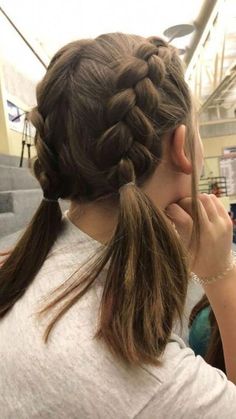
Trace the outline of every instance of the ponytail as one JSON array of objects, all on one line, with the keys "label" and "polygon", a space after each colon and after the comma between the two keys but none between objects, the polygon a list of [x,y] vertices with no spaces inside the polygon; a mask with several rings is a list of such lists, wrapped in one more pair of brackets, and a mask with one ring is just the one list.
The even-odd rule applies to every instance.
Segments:
[{"label": "ponytail", "polygon": [[0,269],[0,317],[3,317],[7,312],[25,292],[44,262],[50,250],[56,239],[60,229],[62,214],[58,201],[50,201],[42,200],[41,203],[28,227],[9,256],[5,261]]},{"label": "ponytail", "polygon": [[176,234],[161,210],[156,209],[148,197],[136,186],[131,185],[120,188],[120,210],[119,219],[115,234],[109,246],[111,257],[101,304],[101,321],[97,336],[103,338],[113,352],[132,364],[138,364],[143,362],[157,364],[158,358],[164,351],[172,330],[173,323],[177,316],[181,317],[187,290],[188,274],[185,264],[184,254]]}]

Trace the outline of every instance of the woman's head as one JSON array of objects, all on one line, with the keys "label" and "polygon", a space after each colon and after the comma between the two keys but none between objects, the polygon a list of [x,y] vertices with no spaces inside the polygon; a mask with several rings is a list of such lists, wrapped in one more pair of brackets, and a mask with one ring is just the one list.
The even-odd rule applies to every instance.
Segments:
[{"label": "woman's head", "polygon": [[46,195],[58,196],[75,200],[92,200],[111,193],[116,193],[123,184],[134,181],[140,186],[150,176],[162,158],[163,150],[162,142],[165,134],[172,134],[176,128],[182,124],[187,125],[187,147],[191,147],[194,134],[192,130],[192,108],[189,90],[184,79],[183,69],[176,50],[158,38],[146,39],[136,36],[120,34],[101,35],[95,40],[73,42],[60,50],[53,59],[42,82],[38,85],[37,94],[38,106],[31,112],[31,119],[37,130],[36,145],[38,158],[35,163],[35,173]]},{"label": "woman's head", "polygon": [[[103,269],[108,266],[100,309],[97,336],[105,341],[111,351],[130,363],[157,363],[168,341],[176,317],[181,316],[184,305],[188,280],[188,269],[185,252],[172,226],[165,216],[162,206],[154,205],[151,195],[145,192],[148,182],[161,176],[164,162],[171,156],[171,166],[192,181],[192,194],[196,194],[194,158],[194,148],[195,134],[190,93],[184,78],[182,66],[176,50],[159,38],[145,39],[141,37],[121,34],[100,35],[96,40],[77,41],[65,46],[54,56],[45,75],[37,90],[37,107],[31,112],[31,119],[36,128],[36,144],[37,156],[34,166],[35,174],[40,183],[47,200],[43,200],[30,225],[12,253],[0,270],[0,312],[2,317],[23,294],[42,265],[60,230],[61,225],[61,213],[58,203],[54,201],[59,197],[80,202],[94,201],[112,194],[118,198],[118,220],[111,239],[104,248],[103,252],[84,274],[73,276],[70,285],[66,284],[43,311],[60,306],[46,332],[46,339],[58,319],[87,292]],[[180,177],[187,186],[186,193],[190,193],[189,182]],[[30,249],[31,261],[24,262]],[[193,209],[197,215],[195,199]],[[164,185],[165,177],[162,173],[162,181]]]}]

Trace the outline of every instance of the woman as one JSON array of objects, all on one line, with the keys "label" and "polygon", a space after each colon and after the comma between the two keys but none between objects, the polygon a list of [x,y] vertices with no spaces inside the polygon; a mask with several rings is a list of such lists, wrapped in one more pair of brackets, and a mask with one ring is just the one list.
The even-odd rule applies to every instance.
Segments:
[{"label": "woman", "polygon": [[[31,223],[0,271],[0,334],[0,394],[1,418],[190,418],[236,418],[236,375],[231,350],[236,350],[236,336],[229,335],[224,324],[235,323],[235,299],[231,302],[236,274],[230,252],[232,229],[227,213],[214,197],[196,196],[196,184],[202,167],[202,146],[197,130],[190,94],[176,50],[158,38],[149,39],[116,33],[103,35],[94,40],[76,41],[62,48],[53,58],[45,76],[37,89],[37,107],[31,112],[31,119],[36,128],[36,156],[34,171],[45,195]],[[203,279],[225,274],[224,279],[204,286],[216,314],[225,346],[225,357],[228,361],[227,373],[232,382],[222,373],[195,356],[172,331],[175,322],[181,317],[185,301],[190,269]],[[69,212],[62,216],[57,198],[71,201]],[[221,309],[222,299],[231,303],[231,311]]]}]

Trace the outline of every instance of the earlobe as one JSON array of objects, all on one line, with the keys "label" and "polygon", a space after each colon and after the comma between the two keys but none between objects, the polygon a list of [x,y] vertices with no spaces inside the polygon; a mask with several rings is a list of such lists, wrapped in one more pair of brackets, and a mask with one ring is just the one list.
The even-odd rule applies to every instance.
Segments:
[{"label": "earlobe", "polygon": [[189,175],[190,174],[192,173],[192,164],[190,159],[188,156],[187,157],[185,143],[186,145],[186,127],[185,125],[181,125],[177,127],[172,135],[170,151],[172,162],[175,166],[177,170]]}]

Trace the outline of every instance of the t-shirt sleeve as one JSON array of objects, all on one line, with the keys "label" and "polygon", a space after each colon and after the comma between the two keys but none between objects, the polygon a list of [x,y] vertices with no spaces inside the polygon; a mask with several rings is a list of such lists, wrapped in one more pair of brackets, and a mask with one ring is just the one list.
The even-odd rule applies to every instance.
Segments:
[{"label": "t-shirt sleeve", "polygon": [[221,371],[208,365],[200,356],[195,357],[193,351],[189,348],[185,348],[181,350],[181,356],[178,363],[174,369],[171,380],[162,383],[158,391],[141,411],[136,416],[137,419],[155,419],[160,418],[165,419],[169,418],[180,419],[236,419],[236,387],[232,382],[228,381],[226,375]]}]

